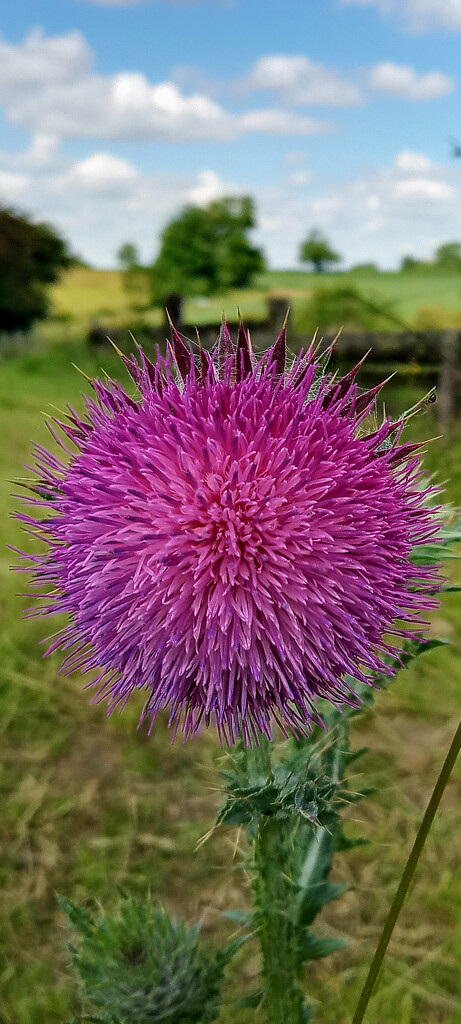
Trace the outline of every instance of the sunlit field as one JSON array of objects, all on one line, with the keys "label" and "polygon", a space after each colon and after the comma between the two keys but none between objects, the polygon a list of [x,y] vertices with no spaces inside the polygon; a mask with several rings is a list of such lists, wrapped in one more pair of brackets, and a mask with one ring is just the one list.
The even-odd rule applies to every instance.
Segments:
[{"label": "sunlit field", "polygon": [[[224,295],[188,300],[185,305],[185,322],[201,325],[220,322],[223,311],[232,319],[239,307],[248,320],[266,316],[268,293],[287,296],[296,317],[316,288],[352,285],[377,305],[383,304],[410,326],[423,327],[461,325],[461,277],[455,273],[428,271],[400,273],[382,273],[359,270],[340,274],[319,274],[269,271],[256,280],[252,289],[230,291]],[[51,290],[52,312],[61,332],[72,335],[88,328],[88,322],[92,320],[129,327],[138,323],[159,324],[162,317],[161,310],[149,308],[148,274],[139,290],[131,294],[123,289],[123,275],[117,271],[96,271],[84,269],[75,269],[66,273],[59,284]]]},{"label": "sunlit field", "polygon": [[[19,506],[11,480],[27,475],[32,441],[53,444],[42,417],[70,401],[79,408],[86,382],[70,364],[75,361],[89,376],[102,371],[127,379],[112,350],[93,357],[76,333],[58,345],[55,320],[55,344],[48,351],[43,344],[0,365],[1,494],[2,508],[0,683],[0,728],[2,739],[0,846],[0,952],[1,1024],[63,1024],[79,1014],[80,1006],[66,951],[67,929],[56,899],[60,893],[82,903],[98,901],[109,907],[121,889],[139,896],[149,891],[176,914],[201,923],[203,934],[210,942],[235,933],[221,912],[248,904],[248,882],[233,831],[218,831],[196,851],[198,840],[211,828],[220,800],[218,770],[223,758],[212,732],[174,749],[164,720],[150,736],[135,727],[144,699],[134,700],[123,713],[107,721],[104,706],[91,707],[80,676],[59,676],[59,657],[43,660],[43,639],[56,628],[56,622],[23,621],[25,580],[8,569],[17,558],[5,545],[31,549],[33,543],[7,514]],[[458,720],[461,694],[460,595],[452,592],[434,617],[433,632],[453,641],[450,646],[421,658],[356,722],[356,744],[370,747],[356,784],[376,787],[374,798],[352,807],[349,828],[369,838],[370,845],[337,857],[336,880],[350,884],[349,892],[325,911],[317,932],[351,940],[348,949],[313,967],[306,984],[319,1024],[349,1024],[382,924],[415,833]],[[461,1024],[461,874],[461,767],[458,763],[421,861],[411,896],[399,920],[378,989],[367,1014],[368,1024]],[[129,317],[130,311],[118,274],[78,270],[69,274],[53,293],[54,313],[70,315],[74,326],[100,316]],[[434,305],[452,312],[461,309],[461,282],[438,275],[431,279],[385,274],[373,276],[369,289],[395,300],[402,317],[414,318],[420,305]],[[429,464],[447,484],[447,498],[461,504],[461,426],[452,435],[429,446]],[[238,301],[246,315],[262,315],[267,287],[299,299],[317,282],[312,274],[271,274]],[[248,992],[255,988],[260,967],[256,943],[249,943],[233,965]],[[231,982],[219,1024],[245,1024],[263,1019],[263,1011],[238,1010],[231,1004],[237,987]],[[387,409],[406,408],[422,394],[423,384],[408,388],[400,380],[387,396]],[[187,307],[195,321],[221,318],[223,298]],[[433,411],[413,420],[412,435],[429,438],[438,432]],[[452,578],[461,581],[461,570],[454,560]]]}]

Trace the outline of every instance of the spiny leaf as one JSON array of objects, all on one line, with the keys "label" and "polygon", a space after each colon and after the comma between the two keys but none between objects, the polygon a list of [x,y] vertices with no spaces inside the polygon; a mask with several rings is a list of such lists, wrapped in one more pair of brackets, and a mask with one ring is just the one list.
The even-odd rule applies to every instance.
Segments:
[{"label": "spiny leaf", "polygon": [[356,838],[350,838],[345,835],[342,828],[337,831],[335,838],[335,850],[338,852],[346,851],[369,845],[370,841],[368,839],[360,837]]},{"label": "spiny leaf", "polygon": [[332,938],[328,938],[320,939],[311,933],[308,933],[303,940],[301,954],[303,960],[311,960],[325,958],[338,951],[348,945],[347,940]]},{"label": "spiny leaf", "polygon": [[231,910],[229,911],[225,911],[223,915],[226,919],[233,921],[241,925],[245,925],[249,924],[252,920],[253,916],[252,912],[249,912],[241,910]]},{"label": "spiny leaf", "polygon": [[296,924],[300,927],[306,927],[311,924],[324,906],[337,899],[348,889],[348,885],[342,885],[331,882],[327,881],[308,887],[300,893],[296,900],[295,915]]},{"label": "spiny leaf", "polygon": [[236,1007],[244,1009],[246,1008],[257,1009],[261,1003],[264,997],[264,991],[260,989],[240,999]]}]

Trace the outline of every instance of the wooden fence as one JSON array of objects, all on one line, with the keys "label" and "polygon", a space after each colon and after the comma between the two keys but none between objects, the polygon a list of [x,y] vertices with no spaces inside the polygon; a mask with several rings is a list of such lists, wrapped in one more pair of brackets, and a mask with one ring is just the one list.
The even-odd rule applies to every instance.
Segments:
[{"label": "wooden fence", "polygon": [[[460,330],[383,332],[350,331],[346,329],[342,332],[337,358],[338,363],[348,368],[360,359],[368,350],[372,350],[366,365],[368,373],[397,370],[421,375],[427,387],[437,386],[437,413],[440,426],[445,432],[452,425],[461,407],[461,334]],[[255,352],[263,352],[273,343],[279,332],[289,304],[289,299],[278,296],[269,300],[268,317],[248,323]],[[129,331],[118,328],[111,329],[94,323],[87,338],[93,347],[106,346],[109,338],[124,349],[129,341]],[[156,328],[141,325],[133,331],[140,342],[153,342],[163,346],[169,332],[166,321],[164,327]],[[200,327],[201,341],[205,348],[211,349],[217,341],[217,327]],[[309,344],[310,338],[289,329],[289,347],[295,352]],[[195,339],[195,326],[178,322],[177,327],[185,337]],[[332,340],[335,332],[323,331],[325,346]],[[231,322],[231,329],[236,333],[239,324]]]}]

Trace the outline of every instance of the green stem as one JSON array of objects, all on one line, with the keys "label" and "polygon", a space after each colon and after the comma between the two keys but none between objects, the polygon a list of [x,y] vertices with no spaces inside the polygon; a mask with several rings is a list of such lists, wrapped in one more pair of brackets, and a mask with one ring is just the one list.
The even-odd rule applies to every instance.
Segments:
[{"label": "green stem", "polygon": [[263,958],[263,970],[265,982],[266,1011],[269,1024],[302,1024],[305,1019],[303,1012],[304,998],[296,983],[296,928],[289,915],[291,883],[287,877],[286,851],[283,833],[283,823],[276,818],[267,817],[261,824],[256,842],[255,855],[255,889],[259,920],[259,937]]},{"label": "green stem", "polygon": [[461,722],[460,722],[439,775],[412,848],[396,893],[390,909],[362,991],[352,1024],[362,1024],[366,1010],[376,982],[377,977],[398,917],[410,885],[421,853],[444,791],[461,748]]}]

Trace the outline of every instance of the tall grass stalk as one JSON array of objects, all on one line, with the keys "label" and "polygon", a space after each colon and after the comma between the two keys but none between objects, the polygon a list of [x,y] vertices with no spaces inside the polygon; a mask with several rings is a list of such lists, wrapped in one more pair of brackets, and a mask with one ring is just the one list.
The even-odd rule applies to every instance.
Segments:
[{"label": "tall grass stalk", "polygon": [[379,972],[398,918],[407,894],[433,821],[461,748],[461,721],[460,721],[437,780],[417,834],[389,912],[361,994],[357,1008],[354,1015],[352,1024],[362,1024],[367,1007],[375,986]]}]

